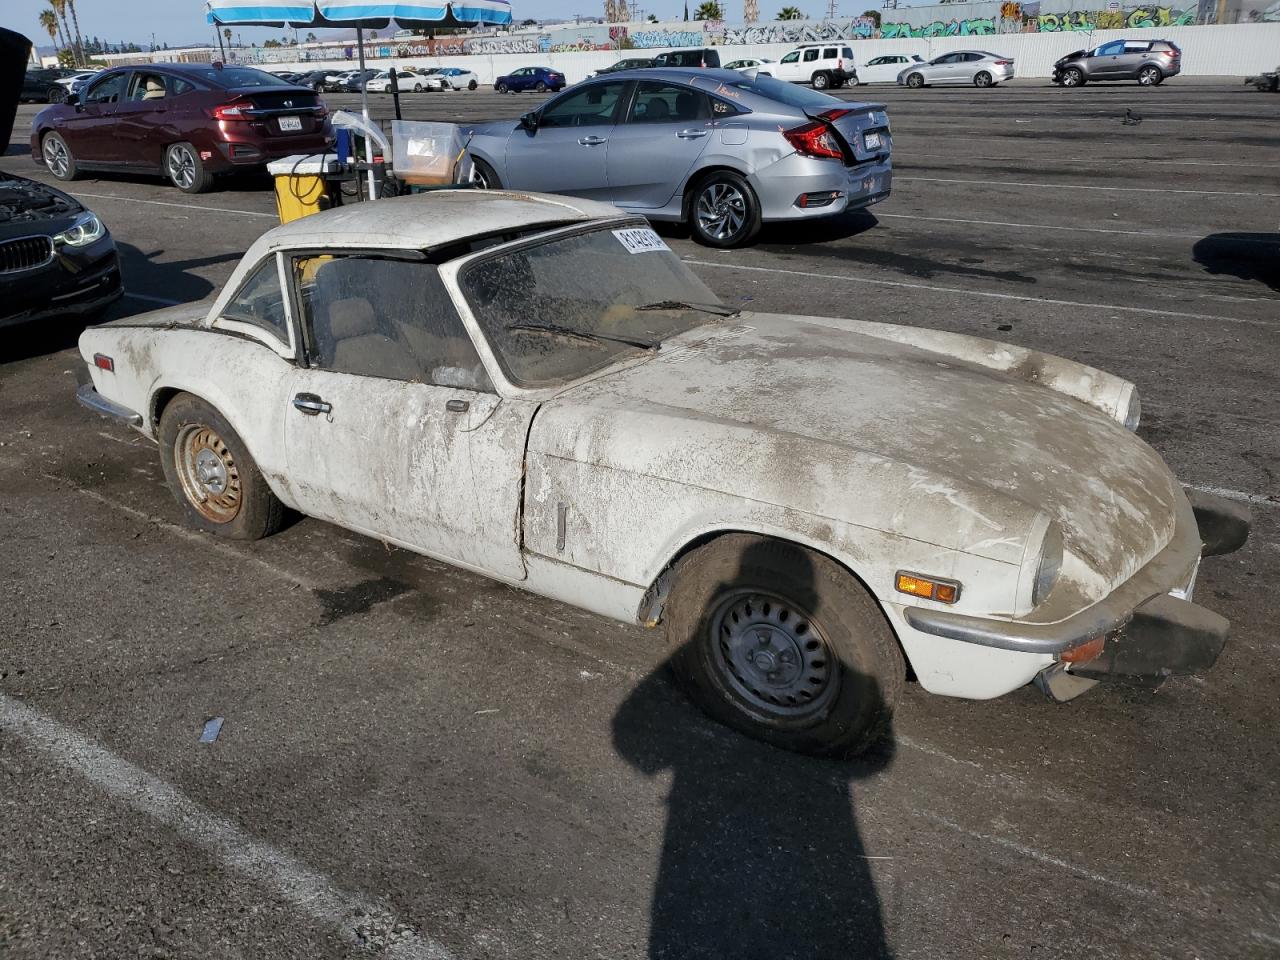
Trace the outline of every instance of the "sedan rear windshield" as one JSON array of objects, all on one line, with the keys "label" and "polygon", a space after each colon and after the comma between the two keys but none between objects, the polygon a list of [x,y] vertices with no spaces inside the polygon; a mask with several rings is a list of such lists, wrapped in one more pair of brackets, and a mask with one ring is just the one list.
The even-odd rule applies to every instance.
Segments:
[{"label": "sedan rear windshield", "polygon": [[221,69],[211,68],[189,71],[196,77],[217,86],[231,89],[287,85],[287,80],[257,69],[241,67],[226,67]]},{"label": "sedan rear windshield", "polygon": [[719,85],[730,90],[740,90],[799,108],[827,108],[844,103],[839,99],[805,87],[757,74],[753,79],[744,75],[737,79],[722,80]]}]

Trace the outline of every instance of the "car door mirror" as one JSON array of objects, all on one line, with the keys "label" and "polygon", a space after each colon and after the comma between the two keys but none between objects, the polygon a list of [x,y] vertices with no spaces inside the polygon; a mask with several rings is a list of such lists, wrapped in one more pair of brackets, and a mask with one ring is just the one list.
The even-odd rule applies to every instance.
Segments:
[{"label": "car door mirror", "polygon": [[69,92],[64,99],[64,104],[75,107],[78,110],[82,108],[79,94],[73,92]]},{"label": "car door mirror", "polygon": [[536,132],[539,122],[538,112],[532,111],[521,116],[519,122],[520,127],[530,133]]}]

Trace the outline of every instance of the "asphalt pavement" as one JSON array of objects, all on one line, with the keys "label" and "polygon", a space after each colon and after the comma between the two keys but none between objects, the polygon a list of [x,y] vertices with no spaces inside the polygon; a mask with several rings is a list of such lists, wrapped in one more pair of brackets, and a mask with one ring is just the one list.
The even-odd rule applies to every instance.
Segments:
[{"label": "asphalt pavement", "polygon": [[[887,102],[895,136],[894,195],[870,214],[805,227],[769,226],[748,250],[714,252],[665,227],[670,244],[726,301],[759,310],[873,319],[969,333],[1064,355],[1133,379],[1143,395],[1145,437],[1186,482],[1253,504],[1255,531],[1244,551],[1202,563],[1196,599],[1232,619],[1233,635],[1215,669],[1150,693],[1104,685],[1068,705],[1051,705],[1029,688],[989,703],[939,699],[910,685],[884,749],[853,765],[814,761],[748,741],[706,720],[665,681],[661,635],[616,624],[307,519],[258,544],[223,543],[182,529],[153,445],[74,404],[74,328],[4,331],[0,352],[0,660],[0,956],[8,958],[700,958],[1258,958],[1280,956],[1280,748],[1280,438],[1280,166],[1280,99],[1231,82],[1179,78],[1153,90],[1118,84],[1064,91],[1034,80],[988,90],[865,88],[839,95]],[[275,221],[269,181],[240,176],[209,195],[186,197],[154,177],[92,175],[67,187],[104,218],[121,247],[127,291],[113,318],[214,295],[248,245]],[[481,91],[406,96],[407,117],[467,121],[517,116],[540,99]],[[24,107],[3,169],[49,180],[20,141],[35,107]],[[216,743],[197,742],[208,718],[226,718]]]}]

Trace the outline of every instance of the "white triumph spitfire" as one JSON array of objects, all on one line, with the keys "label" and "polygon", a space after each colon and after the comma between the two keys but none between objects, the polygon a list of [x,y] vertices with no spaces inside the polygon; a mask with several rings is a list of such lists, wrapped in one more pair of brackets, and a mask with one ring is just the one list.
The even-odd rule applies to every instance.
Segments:
[{"label": "white triumph spitfire", "polygon": [[1189,601],[1201,556],[1238,549],[1248,534],[1248,517],[1226,502],[1184,490],[1158,455],[1135,435],[1140,405],[1132,383],[1074,362],[968,336],[873,322],[739,312],[724,305],[641,219],[591,201],[497,192],[450,191],[338,208],[271,229],[251,247],[212,307],[179,306],[85,330],[79,346],[91,376],[78,399],[158,441],[164,473],[190,525],[215,535],[253,540],[274,532],[286,507],[622,621],[664,626],[680,683],[709,714],[749,734],[800,752],[851,756],[885,726],[909,668],[927,691],[966,698],[995,698],[1034,680],[1053,699],[1068,700],[1103,678],[1159,678],[1212,666],[1226,639],[1227,621]]}]

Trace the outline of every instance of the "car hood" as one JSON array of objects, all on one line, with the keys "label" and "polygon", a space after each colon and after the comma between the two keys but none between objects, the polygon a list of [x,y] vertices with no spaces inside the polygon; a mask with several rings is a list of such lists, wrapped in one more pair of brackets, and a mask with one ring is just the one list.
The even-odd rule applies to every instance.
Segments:
[{"label": "car hood", "polygon": [[84,207],[74,199],[61,191],[34,180],[0,172],[0,239],[56,233],[70,226],[78,215],[84,211]]},{"label": "car hood", "polygon": [[1065,55],[1056,61],[1055,65],[1058,65],[1082,58],[1086,55],[1087,51],[1083,50],[1078,50]]},{"label": "car hood", "polygon": [[1106,413],[1047,386],[1047,371],[1067,366],[1084,377],[1095,370],[1030,352],[1014,369],[1000,371],[967,358],[1000,345],[971,338],[882,324],[753,314],[684,334],[651,359],[613,371],[561,393],[540,412],[530,444],[536,452],[665,477],[1010,563],[1022,563],[1041,513],[1061,524],[1067,549],[1085,565],[1095,594],[1128,578],[1168,543],[1186,497],[1157,453]]}]

